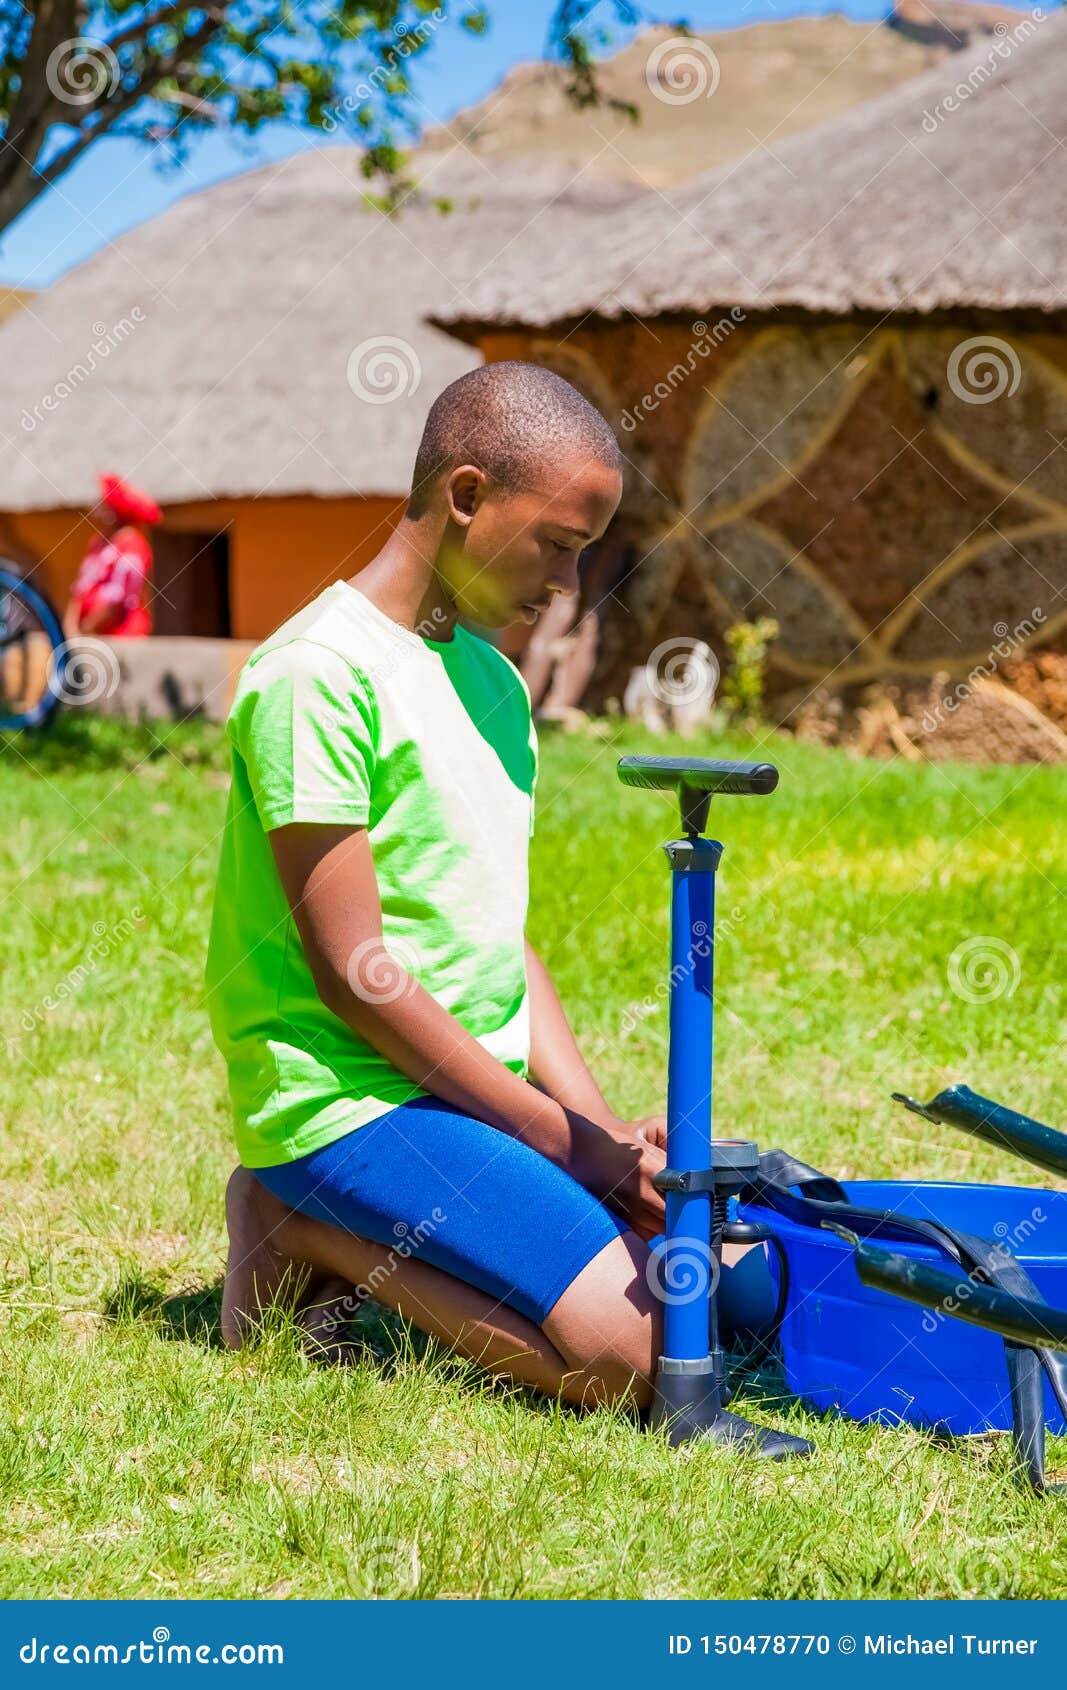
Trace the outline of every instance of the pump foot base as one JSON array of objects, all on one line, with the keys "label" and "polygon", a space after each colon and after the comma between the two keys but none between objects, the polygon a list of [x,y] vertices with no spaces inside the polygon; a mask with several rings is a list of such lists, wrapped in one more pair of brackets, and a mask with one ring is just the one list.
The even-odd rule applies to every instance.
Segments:
[{"label": "pump foot base", "polygon": [[657,1373],[648,1423],[654,1428],[665,1428],[669,1443],[673,1447],[698,1439],[733,1445],[752,1456],[773,1460],[807,1456],[812,1453],[812,1445],[804,1439],[770,1428],[759,1427],[725,1409],[722,1404],[720,1387],[713,1373],[666,1373],[661,1366]]}]

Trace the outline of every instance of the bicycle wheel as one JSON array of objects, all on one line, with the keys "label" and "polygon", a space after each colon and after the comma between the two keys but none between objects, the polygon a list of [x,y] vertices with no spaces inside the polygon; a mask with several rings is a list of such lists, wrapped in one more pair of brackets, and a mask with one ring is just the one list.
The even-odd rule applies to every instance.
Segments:
[{"label": "bicycle wheel", "polygon": [[40,727],[51,719],[62,699],[66,648],[60,619],[47,597],[10,568],[0,564],[0,730],[24,730]]}]

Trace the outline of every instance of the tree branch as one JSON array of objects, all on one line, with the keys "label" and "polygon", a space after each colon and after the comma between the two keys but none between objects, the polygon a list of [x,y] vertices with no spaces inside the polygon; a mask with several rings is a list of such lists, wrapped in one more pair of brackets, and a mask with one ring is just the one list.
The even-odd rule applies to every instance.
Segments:
[{"label": "tree branch", "polygon": [[101,120],[58,155],[40,172],[37,193],[41,192],[73,165],[94,142],[109,132],[118,121],[143,100],[152,97],[153,90],[161,80],[174,73],[183,59],[191,53],[195,54],[208,43],[220,26],[214,18],[205,18],[199,29],[181,40],[169,54],[151,56],[145,60],[136,84],[111,99],[102,110]]},{"label": "tree branch", "polygon": [[166,5],[150,17],[117,32],[108,39],[106,44],[114,53],[134,42],[145,39],[155,29],[173,22],[192,11],[203,12],[214,19],[216,27],[220,27],[226,20],[226,12],[232,0],[218,0],[212,5],[196,4],[196,0],[174,0],[174,3]]},{"label": "tree branch", "polygon": [[[20,86],[0,148],[0,207],[6,195],[23,175],[30,180],[58,103],[48,84],[47,66],[53,52],[77,33],[77,0],[40,0],[34,11],[33,24],[20,73]],[[15,193],[16,210],[9,215],[16,215],[30,201]]]}]

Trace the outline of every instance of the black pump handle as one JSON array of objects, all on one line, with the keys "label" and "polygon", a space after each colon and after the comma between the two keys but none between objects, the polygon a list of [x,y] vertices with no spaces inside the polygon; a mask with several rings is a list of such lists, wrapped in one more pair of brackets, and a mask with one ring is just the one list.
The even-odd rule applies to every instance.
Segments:
[{"label": "black pump handle", "polygon": [[678,794],[685,831],[691,835],[702,833],[707,825],[708,807],[714,795],[763,795],[772,792],[778,785],[779,776],[777,768],[771,764],[728,760],[630,755],[620,759],[617,768],[618,777],[626,786],[662,790],[674,790]]},{"label": "black pump handle", "polygon": [[1028,1298],[1024,1298],[959,1273],[955,1275],[929,1263],[862,1241],[844,1225],[830,1227],[854,1246],[857,1273],[861,1283],[998,1334],[1014,1342],[1038,1349],[1067,1350],[1067,1312]]},{"label": "black pump handle", "polygon": [[618,775],[623,784],[634,787],[679,790],[683,787],[708,794],[761,795],[772,792],[778,784],[779,772],[772,764],[764,763],[676,757],[662,757],[630,755],[619,759]]},{"label": "black pump handle", "polygon": [[1067,1179],[1067,1135],[977,1093],[963,1083],[941,1091],[929,1104],[922,1104],[904,1094],[894,1093],[894,1100],[905,1104],[908,1109],[935,1124],[949,1124],[997,1147],[1008,1149],[1023,1159]]}]

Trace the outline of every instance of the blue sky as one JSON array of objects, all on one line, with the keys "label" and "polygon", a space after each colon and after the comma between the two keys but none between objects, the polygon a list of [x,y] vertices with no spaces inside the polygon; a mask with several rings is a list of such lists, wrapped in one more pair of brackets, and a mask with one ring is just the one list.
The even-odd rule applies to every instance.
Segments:
[{"label": "blue sky", "polygon": [[[221,134],[204,136],[181,169],[158,162],[158,155],[132,141],[104,139],[0,238],[0,284],[42,288],[125,230],[158,213],[181,196],[233,174],[276,159],[322,140],[291,125],[266,131],[254,140]],[[487,0],[492,24],[484,37],[474,38],[454,25],[442,30],[416,68],[415,88],[425,122],[442,121],[491,90],[514,64],[542,56],[553,0]],[[682,15],[692,27],[731,28],[761,19],[835,10],[855,18],[875,20],[886,13],[889,0],[840,0],[836,3],[784,4],[777,0],[683,0],[658,6],[649,2],[647,12],[670,21]]]}]

